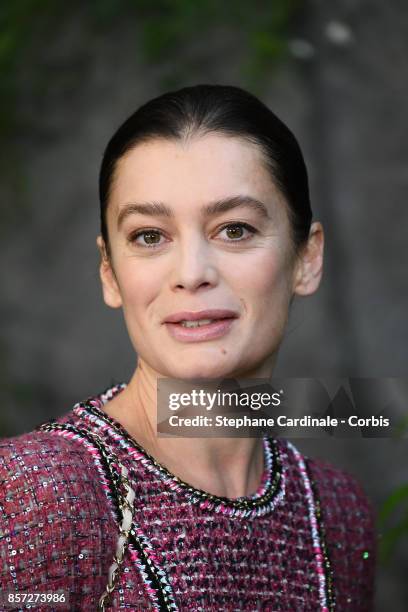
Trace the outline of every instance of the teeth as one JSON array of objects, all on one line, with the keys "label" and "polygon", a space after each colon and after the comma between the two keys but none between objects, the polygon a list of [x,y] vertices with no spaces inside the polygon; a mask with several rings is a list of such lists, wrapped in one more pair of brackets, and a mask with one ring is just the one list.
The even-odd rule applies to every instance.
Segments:
[{"label": "teeth", "polygon": [[196,327],[208,324],[214,321],[215,320],[209,319],[201,319],[203,320],[189,321],[180,321],[180,324],[185,327],[190,327],[188,328]]}]

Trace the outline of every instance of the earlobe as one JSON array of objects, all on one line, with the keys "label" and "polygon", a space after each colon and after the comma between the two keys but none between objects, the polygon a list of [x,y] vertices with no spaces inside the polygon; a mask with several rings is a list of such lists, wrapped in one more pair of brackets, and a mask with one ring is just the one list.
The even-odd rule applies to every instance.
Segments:
[{"label": "earlobe", "polygon": [[295,281],[293,290],[295,294],[305,296],[313,294],[319,287],[322,275],[323,267],[324,235],[322,224],[318,222],[314,222],[311,226],[307,243],[302,250],[297,263],[297,267],[295,275]]},{"label": "earlobe", "polygon": [[107,305],[113,308],[118,308],[122,306],[122,301],[120,292],[116,277],[113,269],[110,257],[108,256],[106,246],[102,237],[98,235],[97,240],[97,245],[100,252],[101,260],[99,268],[99,272],[101,281],[104,300]]}]

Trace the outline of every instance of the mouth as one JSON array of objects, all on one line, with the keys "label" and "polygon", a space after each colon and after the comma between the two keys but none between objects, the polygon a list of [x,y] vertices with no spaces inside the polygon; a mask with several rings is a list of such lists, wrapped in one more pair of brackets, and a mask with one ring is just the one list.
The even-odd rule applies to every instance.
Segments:
[{"label": "mouth", "polygon": [[212,324],[219,321],[228,319],[227,318],[226,316],[225,318],[219,319],[201,319],[196,321],[184,320],[174,324],[187,328],[206,327],[207,327]]},{"label": "mouth", "polygon": [[177,340],[185,342],[203,341],[218,338],[229,332],[235,320],[239,316],[236,312],[227,310],[216,310],[214,309],[210,311],[188,312],[180,312],[170,316],[164,322],[170,334]]},{"label": "mouth", "polygon": [[234,311],[225,309],[210,309],[193,312],[194,311],[181,311],[168,316],[164,321],[164,323],[197,323],[204,325],[208,324],[210,322],[221,320],[228,318],[236,318],[240,315]]}]

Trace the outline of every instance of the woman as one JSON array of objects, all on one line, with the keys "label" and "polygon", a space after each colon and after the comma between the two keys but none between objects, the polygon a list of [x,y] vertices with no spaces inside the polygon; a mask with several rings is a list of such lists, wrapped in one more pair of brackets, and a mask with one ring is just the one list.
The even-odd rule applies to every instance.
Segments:
[{"label": "woman", "polygon": [[119,128],[106,147],[100,174],[101,234],[96,240],[101,256],[100,272],[106,305],[123,309],[128,334],[139,359],[129,384],[117,384],[81,403],[59,419],[39,426],[37,430],[2,442],[2,584],[5,592],[65,592],[68,609],[195,610],[368,610],[372,609],[375,539],[371,507],[359,484],[352,477],[323,462],[306,458],[287,440],[266,438],[189,438],[157,437],[156,396],[158,378],[184,379],[232,377],[263,378],[271,377],[293,297],[311,295],[318,287],[322,273],[323,233],[321,223],[311,221],[307,174],[302,154],[292,133],[265,105],[244,90],[231,86],[199,85],[163,95],[143,105]]}]

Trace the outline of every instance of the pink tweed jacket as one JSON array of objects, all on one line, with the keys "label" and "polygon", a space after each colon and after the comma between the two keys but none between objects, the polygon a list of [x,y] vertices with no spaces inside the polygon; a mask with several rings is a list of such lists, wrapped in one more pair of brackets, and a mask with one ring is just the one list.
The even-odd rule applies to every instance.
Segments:
[{"label": "pink tweed jacket", "polygon": [[104,593],[117,544],[121,514],[117,477],[120,464],[128,469],[128,481],[136,494],[133,504],[133,516],[128,542],[113,591],[104,599],[105,610],[256,611],[335,611],[367,612],[373,609],[373,601],[376,541],[372,508],[359,483],[351,476],[325,462],[304,457],[288,440],[264,438],[265,471],[258,489],[252,496],[231,499],[212,495],[182,481],[157,462],[113,419],[104,412],[104,405],[126,385],[119,384],[74,406],[67,414],[26,434],[0,441],[0,583],[1,587],[0,610],[29,610],[29,600],[37,594],[36,610],[97,610],[100,597]]}]

